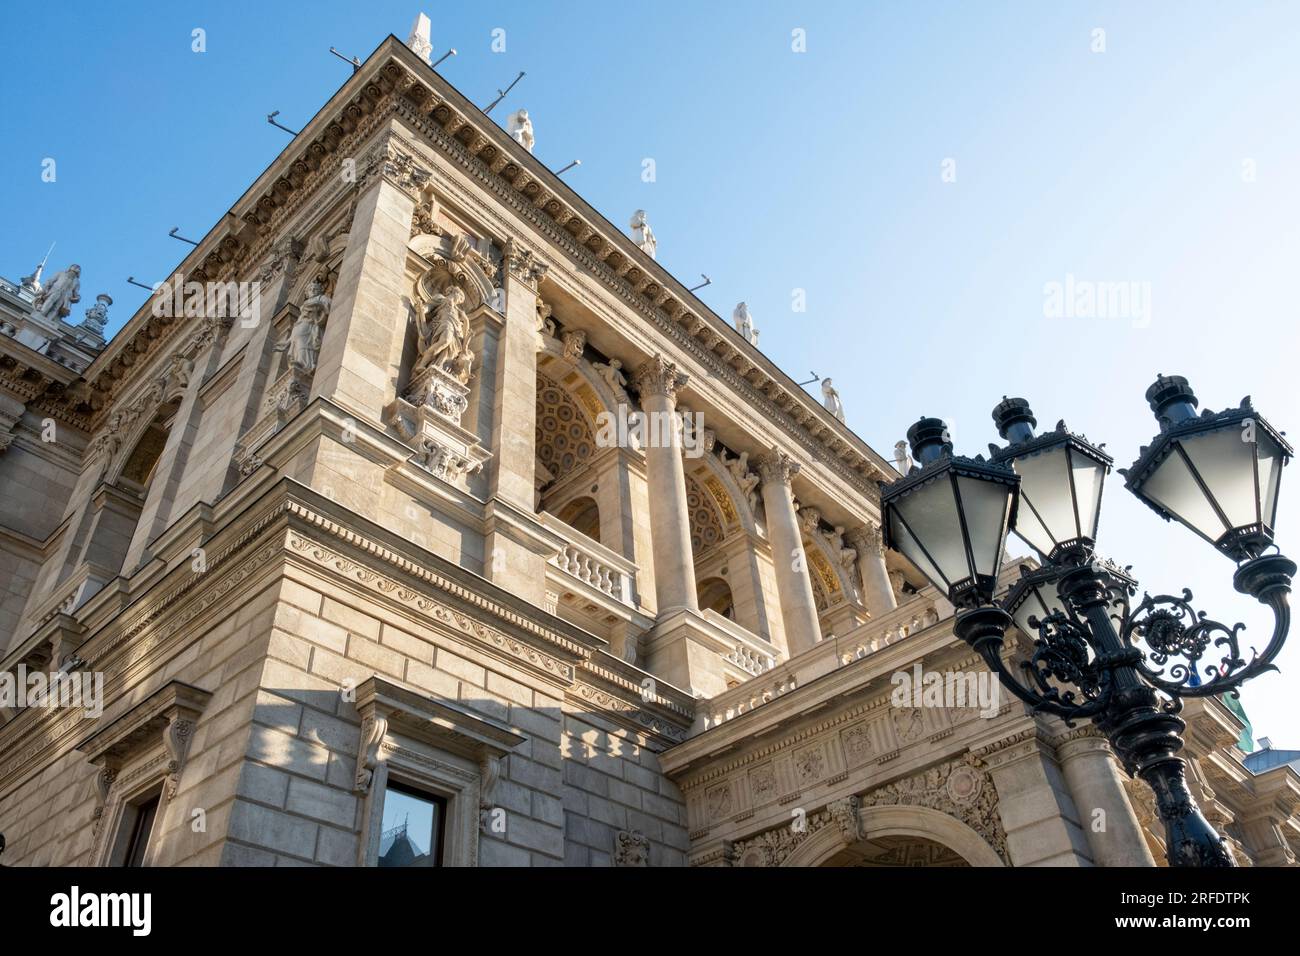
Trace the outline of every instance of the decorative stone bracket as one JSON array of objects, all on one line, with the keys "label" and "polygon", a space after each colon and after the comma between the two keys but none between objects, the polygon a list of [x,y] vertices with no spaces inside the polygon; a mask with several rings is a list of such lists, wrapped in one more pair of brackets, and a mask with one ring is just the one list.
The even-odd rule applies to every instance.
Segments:
[{"label": "decorative stone bracket", "polygon": [[[426,781],[429,788],[447,799],[447,842],[444,858],[445,865],[476,865],[479,834],[492,832],[493,794],[500,776],[499,759],[527,740],[504,724],[476,714],[451,702],[435,699],[413,688],[374,675],[356,688],[356,708],[361,720],[354,791],[363,796],[363,828],[359,848],[359,865],[370,866],[377,862],[381,834],[383,797],[391,765],[404,776]],[[419,752],[410,749],[411,744],[424,745]]]},{"label": "decorative stone bracket", "polygon": [[153,761],[130,772],[130,781],[122,776],[123,769],[134,760],[145,756],[162,743],[163,800],[170,800],[178,791],[197,721],[211,698],[211,692],[179,681],[171,681],[87,739],[77,747],[98,769],[96,780],[96,806],[93,813],[96,859],[102,864],[111,848],[102,838],[106,822],[114,813],[121,794],[117,791],[121,784],[147,779],[159,761]]}]

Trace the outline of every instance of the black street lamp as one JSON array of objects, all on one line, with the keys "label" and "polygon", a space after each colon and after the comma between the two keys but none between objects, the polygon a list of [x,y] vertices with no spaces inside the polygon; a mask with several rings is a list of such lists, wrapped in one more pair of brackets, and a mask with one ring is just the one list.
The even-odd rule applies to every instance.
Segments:
[{"label": "black street lamp", "polygon": [[[1125,474],[1127,487],[1165,518],[1183,523],[1239,563],[1233,585],[1272,609],[1275,629],[1267,647],[1246,660],[1239,645],[1240,624],[1230,628],[1193,610],[1188,589],[1180,596],[1147,594],[1132,608],[1138,585],[1126,570],[1100,559],[1094,551],[1104,480],[1113,459],[1060,422],[1054,431],[1035,436],[1036,421],[1024,399],[1004,399],[992,413],[1006,447],[990,446],[991,459],[954,457],[942,421],[923,418],[907,432],[917,465],[903,478],[880,486],[885,543],[907,557],[958,609],[954,632],[973,647],[1013,694],[1036,710],[1073,722],[1089,718],[1105,733],[1127,772],[1151,786],[1166,830],[1167,859],[1172,866],[1235,866],[1226,841],[1206,822],[1187,786],[1182,750],[1182,699],[1235,693],[1242,683],[1270,669],[1288,634],[1290,585],[1298,566],[1271,548],[1282,467],[1292,458],[1292,447],[1244,400],[1239,408],[1196,416],[1196,399],[1185,378],[1161,375],[1146,394],[1162,430]],[[1042,568],[1026,571],[999,604],[993,598],[1008,529],[1014,531],[1042,556]],[[1005,633],[1014,623],[1034,639],[1033,650],[1015,672],[1001,657]]]}]

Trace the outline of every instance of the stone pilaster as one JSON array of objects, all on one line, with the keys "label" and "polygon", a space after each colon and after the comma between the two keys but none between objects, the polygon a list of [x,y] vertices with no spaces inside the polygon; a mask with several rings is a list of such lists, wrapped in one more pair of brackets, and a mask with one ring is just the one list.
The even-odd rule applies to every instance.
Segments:
[{"label": "stone pilaster", "polygon": [[404,174],[391,157],[392,142],[391,137],[380,141],[363,182],[347,244],[339,270],[329,318],[324,331],[310,398],[325,395],[340,405],[376,424],[382,421],[383,409],[391,397],[392,382],[398,380],[408,312],[402,300],[407,291],[406,265],[415,198]]},{"label": "stone pilaster", "polygon": [[821,636],[813,590],[798,520],[793,503],[791,480],[801,467],[780,449],[774,449],[756,463],[762,482],[761,486],[786,642],[789,654],[793,656],[812,647]]},{"label": "stone pilaster", "polygon": [[657,355],[637,369],[633,377],[647,421],[646,433],[650,436],[645,449],[658,614],[684,608],[697,613],[698,605],[689,523],[689,514],[676,411],[676,394],[688,381],[672,362]]},{"label": "stone pilaster", "polygon": [[1057,753],[1066,782],[1073,797],[1095,863],[1100,866],[1155,866],[1154,861],[1124,788],[1120,769],[1105,739],[1098,730],[1090,725],[1066,734],[1057,744]]},{"label": "stone pilaster", "polygon": [[530,250],[512,241],[506,244],[504,266],[505,318],[491,350],[492,369],[481,372],[492,376],[491,448],[493,452],[488,481],[488,530],[484,540],[484,573],[487,578],[542,607],[545,601],[545,554],[530,526],[535,510],[537,366],[537,335],[536,331],[538,290],[547,270]]},{"label": "stone pilaster", "polygon": [[888,574],[881,530],[879,526],[866,526],[851,530],[846,536],[846,541],[857,553],[857,562],[864,601],[873,617],[879,618],[897,607],[897,601]]},{"label": "stone pilaster", "polygon": [[1007,848],[1013,866],[1084,866],[1091,862],[1088,844],[1079,822],[1078,813],[1049,746],[1035,726],[972,751],[992,777],[999,796],[998,810],[1007,836]]}]

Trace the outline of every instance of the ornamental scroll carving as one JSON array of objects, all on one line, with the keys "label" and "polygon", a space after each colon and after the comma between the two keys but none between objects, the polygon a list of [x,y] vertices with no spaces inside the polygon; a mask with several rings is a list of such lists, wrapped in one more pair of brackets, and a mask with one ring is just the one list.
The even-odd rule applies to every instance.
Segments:
[{"label": "ornamental scroll carving", "polygon": [[917,806],[939,811],[960,821],[980,835],[1004,861],[1010,864],[1005,833],[998,811],[998,796],[992,782],[969,754],[907,778],[880,787],[864,795],[839,799],[808,815],[802,828],[784,824],[734,844],[734,858],[743,866],[780,866],[811,836],[826,827],[838,827],[845,844],[851,844],[869,836],[862,826],[861,809],[882,806]]}]

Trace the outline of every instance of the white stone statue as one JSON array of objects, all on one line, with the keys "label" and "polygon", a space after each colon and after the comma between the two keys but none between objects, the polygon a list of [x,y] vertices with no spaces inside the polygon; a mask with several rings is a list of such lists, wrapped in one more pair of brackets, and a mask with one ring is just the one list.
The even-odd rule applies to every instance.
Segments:
[{"label": "white stone statue", "polygon": [[416,375],[433,365],[463,384],[469,381],[473,355],[469,346],[471,334],[469,319],[463,307],[466,298],[464,290],[453,283],[430,299],[419,325],[420,355],[414,370]]},{"label": "white stone statue", "polygon": [[70,305],[80,301],[79,290],[80,265],[73,264],[56,274],[34,299],[34,313],[52,321],[68,316],[70,312]]},{"label": "white stone statue", "polygon": [[108,307],[112,305],[113,300],[105,292],[96,296],[96,303],[85,311],[85,317],[80,326],[101,337],[108,318]]},{"label": "white stone statue", "polygon": [[733,312],[733,322],[736,329],[749,343],[757,347],[758,343],[759,333],[754,324],[746,303],[739,302]]},{"label": "white stone statue", "polygon": [[844,407],[836,389],[832,385],[831,378],[824,378],[821,384],[824,407],[828,410],[841,422],[845,421]]},{"label": "white stone statue", "polygon": [[904,440],[899,440],[894,447],[894,458],[897,470],[903,475],[907,475],[911,469],[913,463],[910,454],[908,442]]},{"label": "white stone statue", "polygon": [[508,117],[507,133],[532,154],[535,140],[533,126],[526,109],[520,109]]},{"label": "white stone statue", "polygon": [[593,363],[593,367],[615,395],[619,402],[626,404],[630,401],[626,388],[628,381],[622,370],[623,366],[619,359],[611,358],[608,364],[604,363]]},{"label": "white stone statue", "polygon": [[737,458],[731,459],[724,457],[724,463],[730,473],[745,495],[752,513],[757,513],[759,498],[757,487],[761,477],[748,469],[748,452],[741,452]]},{"label": "white stone statue", "polygon": [[638,209],[634,214],[630,223],[632,237],[638,246],[652,258],[656,258],[657,240],[647,218],[645,210]]},{"label": "white stone statue", "polygon": [[855,549],[845,546],[844,538],[845,530],[844,526],[834,526],[833,531],[823,533],[833,552],[837,554],[841,565],[847,569],[851,569],[857,561],[857,553]]},{"label": "white stone statue", "polygon": [[308,286],[306,298],[292,327],[284,340],[276,346],[275,351],[286,351],[290,368],[308,374],[313,373],[317,365],[322,332],[332,301],[324,292],[323,286],[319,280],[313,279]]}]

